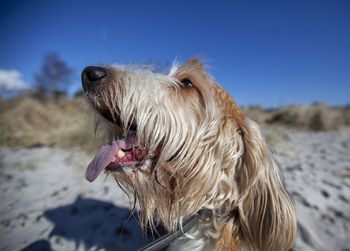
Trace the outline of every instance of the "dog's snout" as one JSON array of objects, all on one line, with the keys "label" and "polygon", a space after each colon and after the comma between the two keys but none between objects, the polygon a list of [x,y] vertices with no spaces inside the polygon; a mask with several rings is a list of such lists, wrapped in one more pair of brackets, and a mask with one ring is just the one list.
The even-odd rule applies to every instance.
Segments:
[{"label": "dog's snout", "polygon": [[82,71],[82,73],[81,78],[84,91],[87,91],[91,89],[104,82],[108,75],[107,71],[103,67],[89,66]]}]

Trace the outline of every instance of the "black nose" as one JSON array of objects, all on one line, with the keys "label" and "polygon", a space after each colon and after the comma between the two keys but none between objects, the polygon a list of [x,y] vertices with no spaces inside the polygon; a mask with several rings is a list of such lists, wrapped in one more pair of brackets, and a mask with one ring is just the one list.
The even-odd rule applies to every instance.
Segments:
[{"label": "black nose", "polygon": [[87,66],[82,72],[81,78],[84,91],[86,91],[90,90],[94,88],[98,85],[104,82],[108,75],[107,70],[101,67],[91,66]]}]

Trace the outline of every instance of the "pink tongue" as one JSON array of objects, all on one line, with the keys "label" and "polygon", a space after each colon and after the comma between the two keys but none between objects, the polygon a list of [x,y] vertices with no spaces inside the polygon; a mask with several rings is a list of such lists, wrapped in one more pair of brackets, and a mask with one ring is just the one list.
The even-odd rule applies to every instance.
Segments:
[{"label": "pink tongue", "polygon": [[89,165],[86,171],[86,179],[91,182],[94,181],[103,169],[108,166],[108,165],[113,159],[119,150],[120,148],[118,144],[118,141],[113,141],[113,142],[105,144],[105,145],[101,147],[101,148],[95,157]]},{"label": "pink tongue", "polygon": [[126,139],[122,139],[108,143],[101,147],[101,148],[92,161],[88,166],[87,170],[86,171],[86,179],[91,182],[95,180],[101,172],[103,170],[110,164],[117,153],[120,149],[130,149],[138,146],[138,143],[135,135],[128,135]]}]

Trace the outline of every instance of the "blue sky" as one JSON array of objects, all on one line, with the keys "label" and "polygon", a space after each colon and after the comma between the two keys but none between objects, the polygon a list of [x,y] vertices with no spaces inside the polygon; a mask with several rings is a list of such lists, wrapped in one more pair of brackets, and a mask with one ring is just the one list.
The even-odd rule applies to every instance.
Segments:
[{"label": "blue sky", "polygon": [[221,85],[230,92],[239,105],[260,105],[267,107],[294,104],[310,104],[314,102],[322,102],[332,105],[342,105],[350,103],[350,1],[344,0],[322,1],[294,0],[264,1],[98,1],[0,1],[0,70],[8,71],[13,70],[21,74],[21,81],[26,84],[33,84],[33,74],[40,70],[43,57],[47,52],[56,52],[76,71],[70,89],[70,93],[80,89],[80,72],[86,65],[120,63],[140,63],[152,60],[164,63],[171,62],[176,58],[183,62],[193,56],[202,55],[211,66],[210,72]]}]

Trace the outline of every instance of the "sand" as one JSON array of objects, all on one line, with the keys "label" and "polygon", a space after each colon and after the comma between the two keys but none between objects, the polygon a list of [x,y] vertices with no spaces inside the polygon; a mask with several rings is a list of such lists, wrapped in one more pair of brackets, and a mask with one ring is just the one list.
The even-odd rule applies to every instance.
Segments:
[{"label": "sand", "polygon": [[[14,150],[4,147],[0,149],[0,189],[1,193],[0,214],[0,250],[136,250],[151,240],[141,232],[138,222],[133,217],[129,218],[129,200],[112,179],[101,175],[95,182],[90,183],[84,179],[85,168],[92,157],[77,149],[67,149],[43,147]],[[350,129],[344,129],[339,132],[305,132],[289,130],[274,131],[270,128],[265,134],[275,152],[275,156],[284,171],[287,187],[295,200],[298,222],[298,236],[294,250],[328,250],[341,251],[350,250]]]}]

